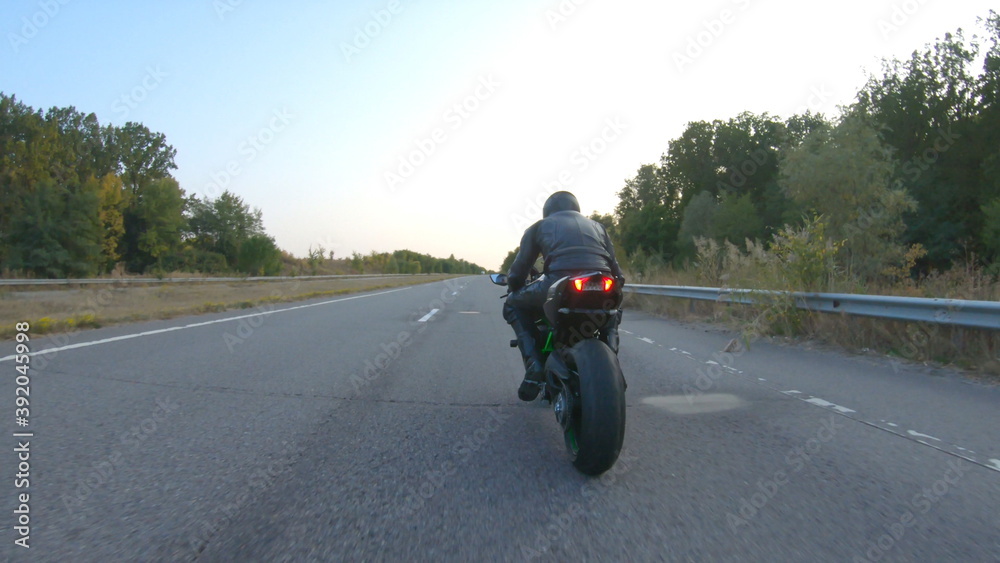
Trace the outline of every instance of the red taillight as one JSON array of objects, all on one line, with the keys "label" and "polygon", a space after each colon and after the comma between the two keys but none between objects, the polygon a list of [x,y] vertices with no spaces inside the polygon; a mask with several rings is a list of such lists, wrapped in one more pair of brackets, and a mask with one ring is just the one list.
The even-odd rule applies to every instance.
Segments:
[{"label": "red taillight", "polygon": [[599,278],[577,278],[572,280],[573,286],[578,292],[589,291],[599,291],[610,292],[614,286],[614,279],[606,276]]}]

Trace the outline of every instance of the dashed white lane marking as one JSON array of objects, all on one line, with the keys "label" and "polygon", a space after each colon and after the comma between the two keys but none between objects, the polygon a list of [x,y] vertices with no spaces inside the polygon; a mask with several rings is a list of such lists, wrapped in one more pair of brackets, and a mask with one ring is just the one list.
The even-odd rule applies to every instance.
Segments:
[{"label": "dashed white lane marking", "polygon": [[635,334],[632,332],[627,330],[621,329],[620,328],[620,332],[626,334],[630,334],[628,335]]},{"label": "dashed white lane marking", "polygon": [[857,411],[838,405],[834,404],[817,397],[813,397],[804,401],[825,408],[829,408],[838,412],[845,413],[854,413]]},{"label": "dashed white lane marking", "polygon": [[427,314],[417,321],[420,322],[426,322],[438,312],[439,312],[439,309],[435,308],[436,309],[433,309]]},{"label": "dashed white lane marking", "polygon": [[[93,346],[141,337],[194,328],[220,323],[235,321],[248,318],[264,316],[279,313],[331,304],[340,302],[377,296],[412,289],[408,287],[376,293],[349,297],[268,311],[264,311],[243,315],[173,327],[118,336],[110,338],[61,346],[34,351],[29,355],[33,356],[54,353],[67,350]],[[0,357],[0,362],[12,360],[16,357],[11,355],[4,357]]]},{"label": "dashed white lane marking", "polygon": [[[918,443],[958,457],[986,468],[1000,472],[1000,459],[991,459],[987,462],[983,462],[954,451],[950,451],[934,444],[920,439],[924,438],[944,443],[940,439],[935,437],[913,431],[908,431],[908,436],[875,424],[848,415],[848,418],[867,425],[887,431],[902,438],[908,437]],[[775,391],[822,408],[830,409],[845,416],[851,413],[858,413],[855,410],[835,404],[818,397],[802,398],[803,392],[796,390],[781,391],[778,389],[772,389]],[[684,355],[691,360],[708,365],[720,366],[732,373],[743,374],[743,370],[738,370],[730,366],[724,366],[713,360],[699,360],[692,353],[673,347],[669,347],[670,352]],[[974,456],[976,452],[955,445],[950,445],[959,452],[965,452]],[[882,420],[881,422],[891,428],[898,428],[898,424]],[[656,344],[652,339],[637,336],[636,338],[650,344]],[[767,379],[758,377],[757,381],[766,383]],[[622,330],[623,333],[630,334],[634,333]],[[664,347],[661,343],[658,347]]]},{"label": "dashed white lane marking", "polygon": [[478,311],[459,311],[459,314],[479,314],[482,312]]},{"label": "dashed white lane marking", "polygon": [[[1000,472],[1000,459],[992,459],[984,463],[963,455],[948,451],[940,447],[916,438],[924,438],[940,442],[943,441],[938,438],[910,430],[907,434],[918,443],[925,445],[946,453],[950,453],[971,462]],[[805,399],[797,396],[804,394],[800,391],[794,390],[781,391],[776,389],[773,390],[814,405],[832,410],[844,415],[858,412],[854,410],[816,397]],[[682,354],[693,360],[698,361],[691,353],[674,347],[669,347],[670,352]],[[852,417],[847,417],[859,422],[877,428],[885,429],[877,425]],[[737,370],[729,366],[721,366],[733,373],[743,374],[743,370]],[[898,428],[898,424],[882,420],[881,422],[892,428]],[[958,451],[976,454],[971,450],[953,445]],[[654,340],[644,337],[636,337],[638,339],[651,344],[655,344]],[[722,365],[713,360],[706,360],[702,363],[708,365]],[[906,437],[892,430],[887,431],[901,437]],[[761,382],[767,382],[767,379],[758,377],[757,380]],[[626,331],[620,331],[629,334],[633,334]]]}]

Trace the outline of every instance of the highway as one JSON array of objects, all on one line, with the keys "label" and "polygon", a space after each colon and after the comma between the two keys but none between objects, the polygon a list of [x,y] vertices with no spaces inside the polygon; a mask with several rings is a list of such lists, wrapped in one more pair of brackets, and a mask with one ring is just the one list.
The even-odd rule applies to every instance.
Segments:
[{"label": "highway", "polygon": [[[569,464],[553,414],[542,402],[523,404],[515,396],[522,369],[500,311],[502,289],[477,276],[404,288],[79,332],[64,338],[32,338],[30,426],[14,425],[15,343],[0,342],[0,413],[10,434],[0,460],[3,476],[3,559],[22,561],[1000,561],[1000,388],[966,379],[959,373],[808,346],[755,342],[750,350],[723,352],[734,335],[723,330],[665,320],[632,310],[625,311],[620,360],[629,385],[626,442],[618,465],[600,478],[585,478]],[[12,433],[30,431],[30,488],[15,489],[19,443]],[[15,545],[19,495],[30,491],[30,549]]]}]

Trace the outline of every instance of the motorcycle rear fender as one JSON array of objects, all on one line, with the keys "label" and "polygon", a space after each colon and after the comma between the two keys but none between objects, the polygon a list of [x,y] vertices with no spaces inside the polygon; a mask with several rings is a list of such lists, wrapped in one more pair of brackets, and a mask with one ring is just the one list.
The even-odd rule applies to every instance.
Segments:
[{"label": "motorcycle rear fender", "polygon": [[621,287],[618,283],[610,293],[597,292],[593,293],[578,293],[569,290],[569,280],[576,278],[606,275],[600,272],[594,272],[586,274],[563,277],[558,280],[549,288],[546,301],[543,306],[544,313],[551,326],[560,328],[588,320],[600,327],[605,326],[608,316],[616,315],[623,299]]}]

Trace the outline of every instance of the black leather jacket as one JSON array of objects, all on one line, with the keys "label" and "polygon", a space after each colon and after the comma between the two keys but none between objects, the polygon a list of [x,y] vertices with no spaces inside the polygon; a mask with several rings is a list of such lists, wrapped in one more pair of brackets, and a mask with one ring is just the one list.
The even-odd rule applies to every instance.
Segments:
[{"label": "black leather jacket", "polygon": [[554,213],[530,226],[525,232],[521,240],[519,251],[508,273],[508,282],[510,289],[515,291],[523,287],[532,266],[540,253],[545,260],[544,273],[557,271],[603,271],[618,277],[622,277],[622,272],[616,260],[612,243],[603,225],[586,217],[577,211],[567,210]]}]

